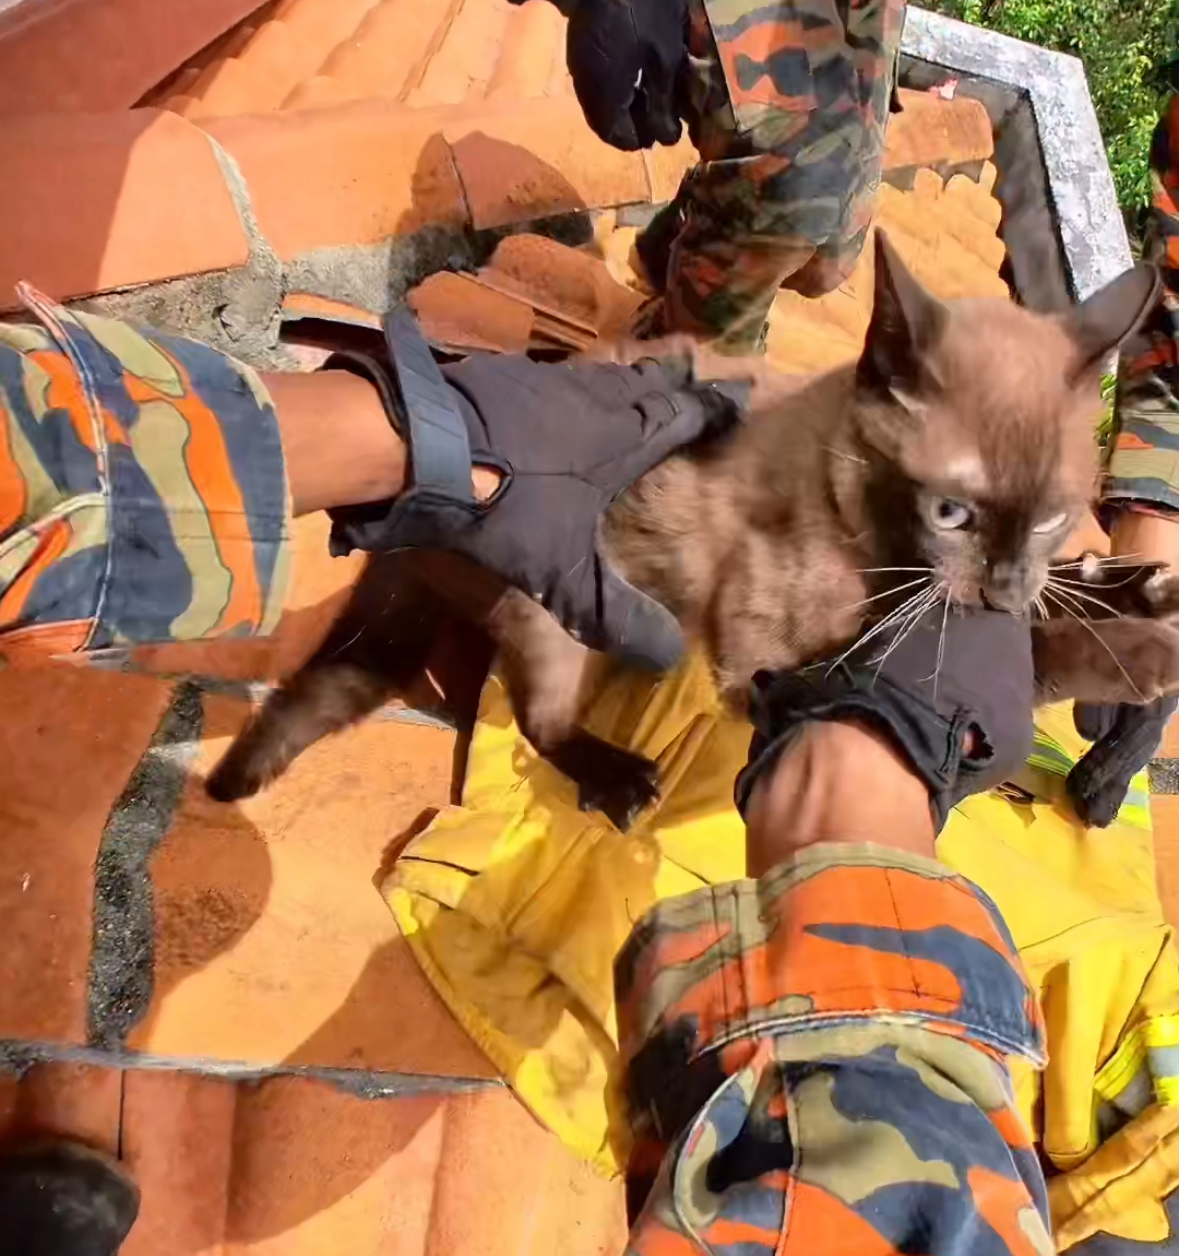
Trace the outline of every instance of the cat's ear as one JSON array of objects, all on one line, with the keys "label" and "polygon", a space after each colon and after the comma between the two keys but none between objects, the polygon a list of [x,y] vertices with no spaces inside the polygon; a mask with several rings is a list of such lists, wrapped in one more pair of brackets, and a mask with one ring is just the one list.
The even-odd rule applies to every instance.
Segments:
[{"label": "cat's ear", "polygon": [[873,310],[857,372],[857,380],[861,386],[877,390],[913,391],[922,379],[924,358],[941,333],[947,316],[946,307],[922,287],[907,268],[883,231],[878,228],[875,233],[875,281]]},{"label": "cat's ear", "polygon": [[1071,383],[1078,384],[1101,370],[1108,357],[1136,330],[1158,301],[1162,288],[1161,276],[1154,265],[1141,263],[1122,274],[1063,317],[1063,325],[1077,347],[1077,355],[1069,374]]}]

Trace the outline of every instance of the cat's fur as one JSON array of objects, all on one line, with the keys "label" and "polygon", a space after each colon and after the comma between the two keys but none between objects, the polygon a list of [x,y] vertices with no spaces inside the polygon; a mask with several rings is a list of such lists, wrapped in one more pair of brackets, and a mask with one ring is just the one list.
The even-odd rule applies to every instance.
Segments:
[{"label": "cat's fur", "polygon": [[[1063,318],[1047,319],[1000,300],[965,300],[946,305],[926,294],[878,232],[874,310],[861,361],[808,381],[785,381],[758,370],[749,417],[729,438],[666,460],[615,502],[603,524],[603,548],[626,578],[664,603],[711,656],[721,690],[738,702],[757,668],[792,668],[853,642],[871,609],[896,607],[904,597],[886,592],[928,577],[956,602],[1022,612],[1043,587],[1051,560],[1089,504],[1097,471],[1093,433],[1099,413],[1101,366],[1157,298],[1157,275],[1138,267]],[[484,626],[497,644],[512,701],[525,737],[581,786],[582,800],[623,822],[656,793],[654,766],[579,731],[586,653],[546,612],[490,575],[446,555],[412,554],[373,559],[350,608],[314,660],[271,697],[210,778],[209,790],[222,799],[245,796],[279,774],[310,742],[363,716],[405,684],[422,665],[429,642],[432,598]],[[1121,628],[1119,667],[1136,668],[1139,693],[1148,698],[1179,681],[1179,631],[1142,622],[1138,638]],[[1086,697],[1083,672],[1066,679],[1071,641],[1091,643],[1091,629],[1065,623],[1051,640],[1052,693]],[[1113,665],[1095,647],[1085,653],[1095,690],[1111,694]]]}]

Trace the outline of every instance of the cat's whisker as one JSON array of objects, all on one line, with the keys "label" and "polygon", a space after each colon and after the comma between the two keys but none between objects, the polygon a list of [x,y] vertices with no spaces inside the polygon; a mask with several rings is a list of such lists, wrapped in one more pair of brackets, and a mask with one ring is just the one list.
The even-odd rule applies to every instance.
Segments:
[{"label": "cat's whisker", "polygon": [[[1136,565],[1135,571],[1129,576],[1122,580],[1112,584],[1094,584],[1090,582],[1069,580],[1061,577],[1049,576],[1049,579],[1057,583],[1088,589],[1117,589],[1132,583],[1139,578],[1139,572]],[[1105,568],[1107,572],[1113,568]]]},{"label": "cat's whisker", "polygon": [[1124,618],[1123,614],[1103,600],[1088,593],[1063,588],[1055,580],[1050,578],[1045,587],[1053,589],[1061,596],[1065,597],[1084,610],[1083,602],[1094,604],[1109,612],[1116,618]]},{"label": "cat's whisker", "polygon": [[885,663],[890,655],[918,625],[924,616],[936,603],[942,592],[946,587],[943,582],[930,591],[925,600],[916,607],[903,627],[898,633],[880,658],[876,660],[878,664],[874,679],[878,678]]},{"label": "cat's whisker", "polygon": [[1091,556],[1085,559],[1061,563],[1050,564],[1050,571],[1075,569],[1094,566],[1107,567],[1121,565],[1130,565],[1128,560],[1142,558],[1141,554],[1133,553],[1122,555],[1103,557]]},{"label": "cat's whisker", "polygon": [[854,653],[871,640],[894,624],[900,622],[911,613],[913,606],[927,597],[928,593],[922,590],[914,594],[882,620],[854,641],[847,650],[829,665],[828,675],[844,662]]},{"label": "cat's whisker", "polygon": [[1090,593],[1076,590],[1074,585],[1068,589],[1061,588],[1062,582],[1050,577],[1046,587],[1052,588],[1067,596],[1097,605],[1108,611],[1117,618],[1123,618],[1123,614],[1106,602]]},{"label": "cat's whisker", "polygon": [[936,665],[935,669],[933,697],[936,702],[938,680],[943,660],[951,599],[949,591],[947,590]]},{"label": "cat's whisker", "polygon": [[1042,595],[1037,595],[1033,600],[1034,609],[1038,611],[1042,619],[1047,620],[1050,618],[1049,612]]},{"label": "cat's whisker", "polygon": [[917,579],[904,584],[858,602],[837,608],[841,610],[847,610],[859,608],[896,594],[928,583],[928,579]]},{"label": "cat's whisker", "polygon": [[1112,649],[1086,620],[1071,609],[1059,598],[1059,592],[1054,593],[1045,588],[1045,595],[1055,602],[1091,634],[1109,655],[1133,692],[1137,695],[1139,701],[1145,704],[1146,700]]}]

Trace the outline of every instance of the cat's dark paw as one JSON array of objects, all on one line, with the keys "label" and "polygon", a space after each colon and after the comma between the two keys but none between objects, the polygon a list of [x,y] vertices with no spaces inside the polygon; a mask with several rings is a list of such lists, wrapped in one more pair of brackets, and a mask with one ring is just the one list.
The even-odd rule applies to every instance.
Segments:
[{"label": "cat's dark paw", "polygon": [[608,779],[579,782],[579,805],[582,811],[600,811],[621,831],[626,832],[646,808],[658,799],[660,792],[657,765],[647,759],[618,750],[619,760]]},{"label": "cat's dark paw", "polygon": [[270,778],[259,766],[255,757],[240,752],[239,745],[235,743],[209,775],[205,783],[206,793],[216,801],[230,803],[255,795],[267,784]]},{"label": "cat's dark paw", "polygon": [[620,831],[627,831],[644,809],[659,797],[658,766],[649,759],[612,745],[587,733],[579,731],[546,757],[578,786],[579,807],[584,811],[601,811]]},{"label": "cat's dark paw", "polygon": [[1169,571],[1164,571],[1151,576],[1143,585],[1142,593],[1151,614],[1159,618],[1171,618],[1179,615],[1179,577]]}]

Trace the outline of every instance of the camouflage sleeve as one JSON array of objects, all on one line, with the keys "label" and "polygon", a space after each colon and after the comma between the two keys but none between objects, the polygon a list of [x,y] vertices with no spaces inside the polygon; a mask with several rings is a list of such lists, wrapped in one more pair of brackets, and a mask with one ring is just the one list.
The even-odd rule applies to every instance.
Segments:
[{"label": "camouflage sleeve", "polygon": [[814,847],[762,877],[663,902],[636,927],[617,964],[619,1027],[633,1140],[628,1176],[632,1256],[806,1254],[822,1251],[950,1256],[1051,1253],[1046,1189],[1031,1139],[1015,1108],[1006,1059],[1018,1055],[1043,1064],[1043,1030],[1039,1011],[998,910],[980,890],[935,862],[874,846]]},{"label": "camouflage sleeve", "polygon": [[1144,253],[1164,270],[1165,296],[1149,320],[1123,352],[1117,387],[1114,424],[1102,497],[1105,505],[1168,513],[1179,509],[1179,96],[1172,98],[1155,134],[1151,157],[1154,193]]},{"label": "camouflage sleeve", "polygon": [[22,284],[18,292],[37,324],[0,324],[0,655],[5,659],[90,652],[125,644],[268,632],[279,616],[287,571],[289,511],[283,454],[275,414],[262,385],[249,369],[210,347],[117,320],[64,309]]}]

